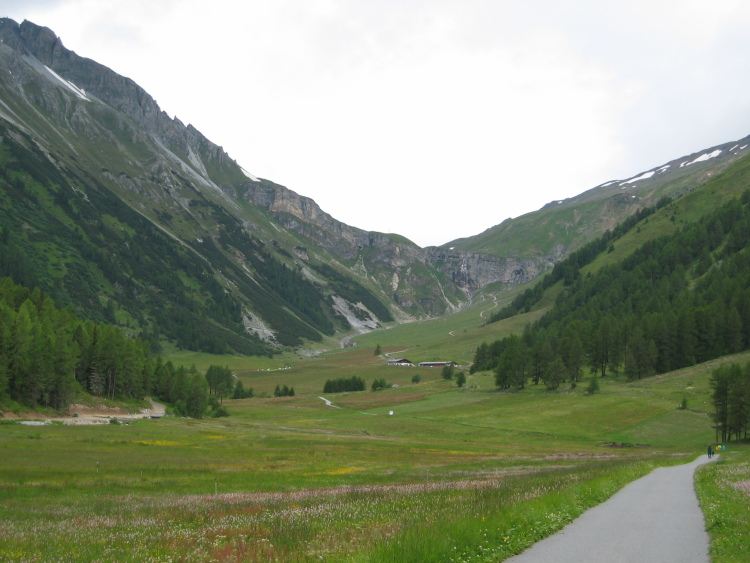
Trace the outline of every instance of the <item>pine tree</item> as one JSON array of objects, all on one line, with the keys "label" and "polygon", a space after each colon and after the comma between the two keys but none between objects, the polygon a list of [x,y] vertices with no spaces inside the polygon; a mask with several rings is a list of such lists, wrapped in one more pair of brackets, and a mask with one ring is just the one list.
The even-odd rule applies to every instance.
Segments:
[{"label": "pine tree", "polygon": [[522,389],[525,385],[529,365],[528,358],[528,351],[525,347],[520,337],[516,335],[512,335],[504,340],[506,344],[505,349],[499,358],[495,371],[495,381],[497,386],[503,388],[517,387]]},{"label": "pine tree", "polygon": [[571,329],[566,331],[560,342],[560,355],[565,366],[567,376],[572,381],[578,381],[582,371],[583,366],[585,362],[585,357],[583,345],[578,334],[575,330]]},{"label": "pine tree", "polygon": [[558,357],[550,364],[545,372],[544,378],[544,382],[548,390],[556,390],[564,380],[564,376],[566,368],[562,360]]},{"label": "pine tree", "polygon": [[442,378],[448,380],[452,380],[454,375],[454,368],[452,364],[447,364],[442,368],[441,373]]},{"label": "pine tree", "polygon": [[208,405],[208,384],[206,380],[202,375],[195,373],[190,378],[186,395],[186,414],[191,417],[198,419],[202,418],[205,411]]},{"label": "pine tree", "polygon": [[716,440],[722,442],[727,441],[730,435],[729,417],[731,380],[734,376],[735,364],[731,364],[720,367],[713,372],[710,381],[712,392],[712,401],[714,408],[714,412],[712,416],[714,423],[716,435]]},{"label": "pine tree", "polygon": [[8,365],[10,354],[10,342],[12,319],[14,313],[10,308],[6,306],[1,297],[0,299],[0,402],[9,396],[9,380]]},{"label": "pine tree", "polygon": [[32,324],[28,305],[27,307],[25,302],[16,312],[11,330],[8,362],[10,395],[12,399],[21,402],[26,400],[26,388],[32,367],[31,363],[32,343]]}]

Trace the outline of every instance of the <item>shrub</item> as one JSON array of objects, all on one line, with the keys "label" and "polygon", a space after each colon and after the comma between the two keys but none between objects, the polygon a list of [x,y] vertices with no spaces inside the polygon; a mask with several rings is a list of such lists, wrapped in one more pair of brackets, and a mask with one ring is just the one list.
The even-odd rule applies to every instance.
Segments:
[{"label": "shrub", "polygon": [[589,384],[586,389],[586,393],[590,395],[598,392],[600,388],[599,385],[598,377],[595,375],[590,378]]},{"label": "shrub", "polygon": [[373,380],[371,388],[373,392],[374,391],[380,390],[385,388],[389,386],[388,385],[383,377],[379,379],[377,379]]}]

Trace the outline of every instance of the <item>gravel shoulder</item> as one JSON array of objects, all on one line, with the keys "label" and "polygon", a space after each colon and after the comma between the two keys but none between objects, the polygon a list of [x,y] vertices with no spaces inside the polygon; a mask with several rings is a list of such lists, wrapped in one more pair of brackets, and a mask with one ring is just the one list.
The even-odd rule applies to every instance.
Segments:
[{"label": "gravel shoulder", "polygon": [[559,532],[539,542],[521,554],[507,560],[513,563],[579,563],[584,561],[614,563],[685,563],[709,563],[709,539],[704,520],[693,485],[693,475],[697,467],[711,461],[704,455],[690,463],[674,467],[658,468],[646,476],[629,484],[602,504],[587,511]]}]

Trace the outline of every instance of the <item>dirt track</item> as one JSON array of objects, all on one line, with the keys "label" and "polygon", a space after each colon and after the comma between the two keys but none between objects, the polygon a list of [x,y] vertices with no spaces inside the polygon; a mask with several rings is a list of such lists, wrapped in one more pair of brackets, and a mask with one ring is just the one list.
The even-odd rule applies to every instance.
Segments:
[{"label": "dirt track", "polygon": [[128,412],[120,408],[101,405],[93,407],[74,404],[67,409],[68,415],[64,416],[49,416],[34,412],[14,414],[10,413],[4,413],[4,419],[18,419],[21,424],[35,425],[46,424],[53,422],[61,422],[66,425],[79,425],[108,424],[112,418],[117,418],[119,422],[145,418],[160,418],[166,415],[166,407],[148,398],[152,408],[142,409],[137,413]]}]

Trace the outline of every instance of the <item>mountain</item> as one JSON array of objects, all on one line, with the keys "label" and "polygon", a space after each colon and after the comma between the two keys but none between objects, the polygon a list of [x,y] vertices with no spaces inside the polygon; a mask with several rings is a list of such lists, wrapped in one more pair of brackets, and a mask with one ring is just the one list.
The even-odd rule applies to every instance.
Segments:
[{"label": "mountain", "polygon": [[162,111],[156,101],[133,81],[69,50],[51,30],[26,21],[0,20],[0,272],[27,286],[37,286],[84,318],[115,323],[158,346],[166,340],[186,349],[270,355],[281,346],[295,347],[397,322],[441,316],[464,308],[479,293],[533,280],[571,252],[663,195],[678,196],[700,185],[745,151],[745,142],[734,148],[723,146],[695,156],[689,165],[662,167],[620,183],[608,183],[528,215],[504,222],[477,236],[438,247],[421,248],[399,235],[364,231],[334,219],[309,198],[246,171],[223,150],[192,127]]},{"label": "mountain", "polygon": [[626,179],[609,181],[571,198],[550,202],[538,211],[501,223],[476,236],[453,241],[447,245],[462,251],[503,255],[518,255],[527,258],[567,254],[615,227],[625,219],[641,209],[653,205],[665,196],[676,199],[700,187],[750,152],[750,136],[742,139],[713,147],[674,160]]},{"label": "mountain", "polygon": [[254,177],[194,128],[163,112],[154,99],[133,81],[67,49],[50,29],[2,18],[0,22],[0,160],[3,182],[4,272],[22,283],[39,285],[60,303],[72,305],[83,316],[116,322],[156,342],[166,338],[186,348],[251,353],[268,352],[268,345],[295,346],[353,330],[368,330],[389,321],[432,317],[459,309],[481,288],[496,281],[515,282],[532,280],[547,264],[432,248],[422,249],[400,236],[369,232],[343,224],[321,210],[315,202],[273,182]]},{"label": "mountain", "polygon": [[[698,189],[693,190],[678,199],[662,198],[657,205],[638,212],[614,230],[578,249],[556,265],[550,275],[515,298],[512,303],[490,317],[488,323],[500,322],[517,314],[535,310],[543,314],[525,328],[522,336],[515,334],[501,340],[478,346],[471,370],[496,369],[496,382],[500,387],[524,386],[530,377],[535,384],[542,381],[553,390],[566,380],[574,383],[585,374],[585,366],[602,377],[623,372],[632,380],[680,369],[750,349],[750,154],[736,159]],[[700,158],[719,154],[717,149],[695,157]],[[744,145],[727,147],[732,154]]]}]

